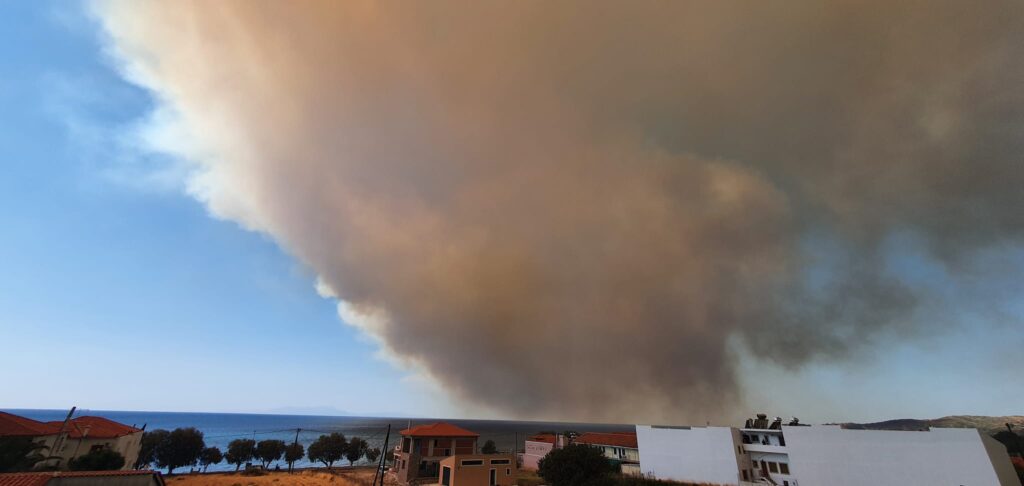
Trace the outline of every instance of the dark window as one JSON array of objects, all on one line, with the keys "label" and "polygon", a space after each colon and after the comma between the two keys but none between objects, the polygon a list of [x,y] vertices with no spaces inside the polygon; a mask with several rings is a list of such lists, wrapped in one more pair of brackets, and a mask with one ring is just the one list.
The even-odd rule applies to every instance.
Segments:
[{"label": "dark window", "polygon": [[462,466],[479,466],[483,465],[483,460],[464,460],[460,462]]},{"label": "dark window", "polygon": [[508,477],[511,473],[511,470],[512,469],[508,468],[506,470],[506,474]]},{"label": "dark window", "polygon": [[789,485],[788,481],[783,481],[783,486],[789,486]]},{"label": "dark window", "polygon": [[747,470],[742,470],[742,477],[743,481],[747,481],[748,479],[748,474]]},{"label": "dark window", "polygon": [[775,462],[768,462],[768,464],[770,472],[774,473],[778,473],[778,464]]},{"label": "dark window", "polygon": [[758,462],[754,461],[753,466],[754,468],[758,468],[759,467]]},{"label": "dark window", "polygon": [[757,442],[759,442],[759,436],[755,434],[750,436],[750,440],[756,443]]},{"label": "dark window", "polygon": [[510,459],[495,459],[490,461],[490,464],[495,465],[506,465],[510,463]]},{"label": "dark window", "polygon": [[779,435],[779,445],[781,446],[786,446],[784,436]]},{"label": "dark window", "polygon": [[787,463],[781,463],[779,464],[780,472],[783,474],[789,474],[789,468]]}]

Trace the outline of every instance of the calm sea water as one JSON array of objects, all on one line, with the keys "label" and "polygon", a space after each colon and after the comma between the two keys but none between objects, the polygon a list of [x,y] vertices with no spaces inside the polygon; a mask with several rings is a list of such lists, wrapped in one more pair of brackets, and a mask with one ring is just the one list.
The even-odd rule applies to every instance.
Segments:
[{"label": "calm sea water", "polygon": [[[386,418],[362,417],[250,414],[79,410],[74,416],[95,415],[138,427],[145,426],[146,430],[163,429],[171,430],[178,427],[194,427],[202,431],[207,446],[215,446],[226,452],[228,442],[240,438],[248,438],[257,440],[278,439],[290,442],[298,436],[298,441],[307,447],[320,435],[339,431],[347,437],[362,437],[373,447],[383,447],[388,424],[393,428],[388,447],[395,446],[397,432],[411,425],[431,423],[443,420],[480,434],[480,443],[492,439],[500,450],[512,450],[516,443],[521,448],[524,437],[543,431],[633,431],[633,425],[623,425],[481,420]],[[64,420],[67,410],[6,409],[5,411],[43,421]],[[224,463],[209,467],[209,470],[233,470],[234,466]],[[308,461],[302,460],[296,467],[312,466]],[[342,459],[342,466],[348,462]]]}]

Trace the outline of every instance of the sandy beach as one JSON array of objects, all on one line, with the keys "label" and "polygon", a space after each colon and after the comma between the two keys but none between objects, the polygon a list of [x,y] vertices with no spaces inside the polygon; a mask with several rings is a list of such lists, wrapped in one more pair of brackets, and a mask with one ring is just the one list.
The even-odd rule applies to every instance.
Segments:
[{"label": "sandy beach", "polygon": [[[283,471],[279,472],[270,472],[257,476],[233,473],[184,474],[164,477],[168,486],[281,486],[285,485],[308,486],[369,486],[373,479],[373,468],[337,468],[330,472],[325,469],[309,469],[295,472],[291,474]],[[392,485],[395,483],[390,481],[386,485]]]}]

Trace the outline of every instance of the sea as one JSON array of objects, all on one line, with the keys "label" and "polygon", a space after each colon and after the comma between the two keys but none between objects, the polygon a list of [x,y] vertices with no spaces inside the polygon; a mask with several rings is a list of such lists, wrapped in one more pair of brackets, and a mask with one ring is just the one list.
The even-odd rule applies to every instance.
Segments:
[{"label": "sea", "polygon": [[[160,429],[172,430],[179,427],[194,427],[202,432],[207,446],[215,446],[226,452],[228,443],[234,439],[245,438],[258,440],[277,439],[289,442],[296,440],[307,447],[322,434],[341,432],[346,438],[359,437],[367,441],[371,448],[385,448],[385,438],[390,448],[397,444],[398,432],[410,426],[445,421],[480,434],[480,444],[492,439],[498,449],[504,451],[521,450],[526,437],[543,431],[610,432],[635,430],[632,425],[456,419],[403,418],[261,414],[77,410],[74,416],[94,415],[148,430]],[[69,410],[25,409],[4,409],[4,411],[42,421],[62,421]],[[234,471],[234,465],[222,463],[208,467],[210,471]],[[295,467],[308,467],[317,466],[304,458]],[[357,461],[355,465],[368,465],[365,460]],[[349,465],[344,458],[338,465]]]}]

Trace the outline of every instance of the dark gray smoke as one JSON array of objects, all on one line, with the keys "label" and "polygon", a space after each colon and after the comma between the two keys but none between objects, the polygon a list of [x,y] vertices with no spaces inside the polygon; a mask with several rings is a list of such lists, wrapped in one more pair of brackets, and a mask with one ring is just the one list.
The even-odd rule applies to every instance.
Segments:
[{"label": "dark gray smoke", "polygon": [[880,338],[911,337],[938,327],[918,312],[937,298],[893,270],[886,242],[909,234],[917,253],[947,266],[953,275],[970,268],[977,251],[1020,246],[1024,229],[1024,3],[1017,1],[681,2],[129,2],[100,3],[96,9],[129,76],[154,91],[176,137],[162,147],[194,164],[188,189],[217,215],[266,233],[317,272],[350,321],[375,337],[390,354],[438,381],[452,396],[517,417],[650,422],[728,416],[744,397],[737,385],[735,349],[793,368],[817,360],[844,359]]}]

